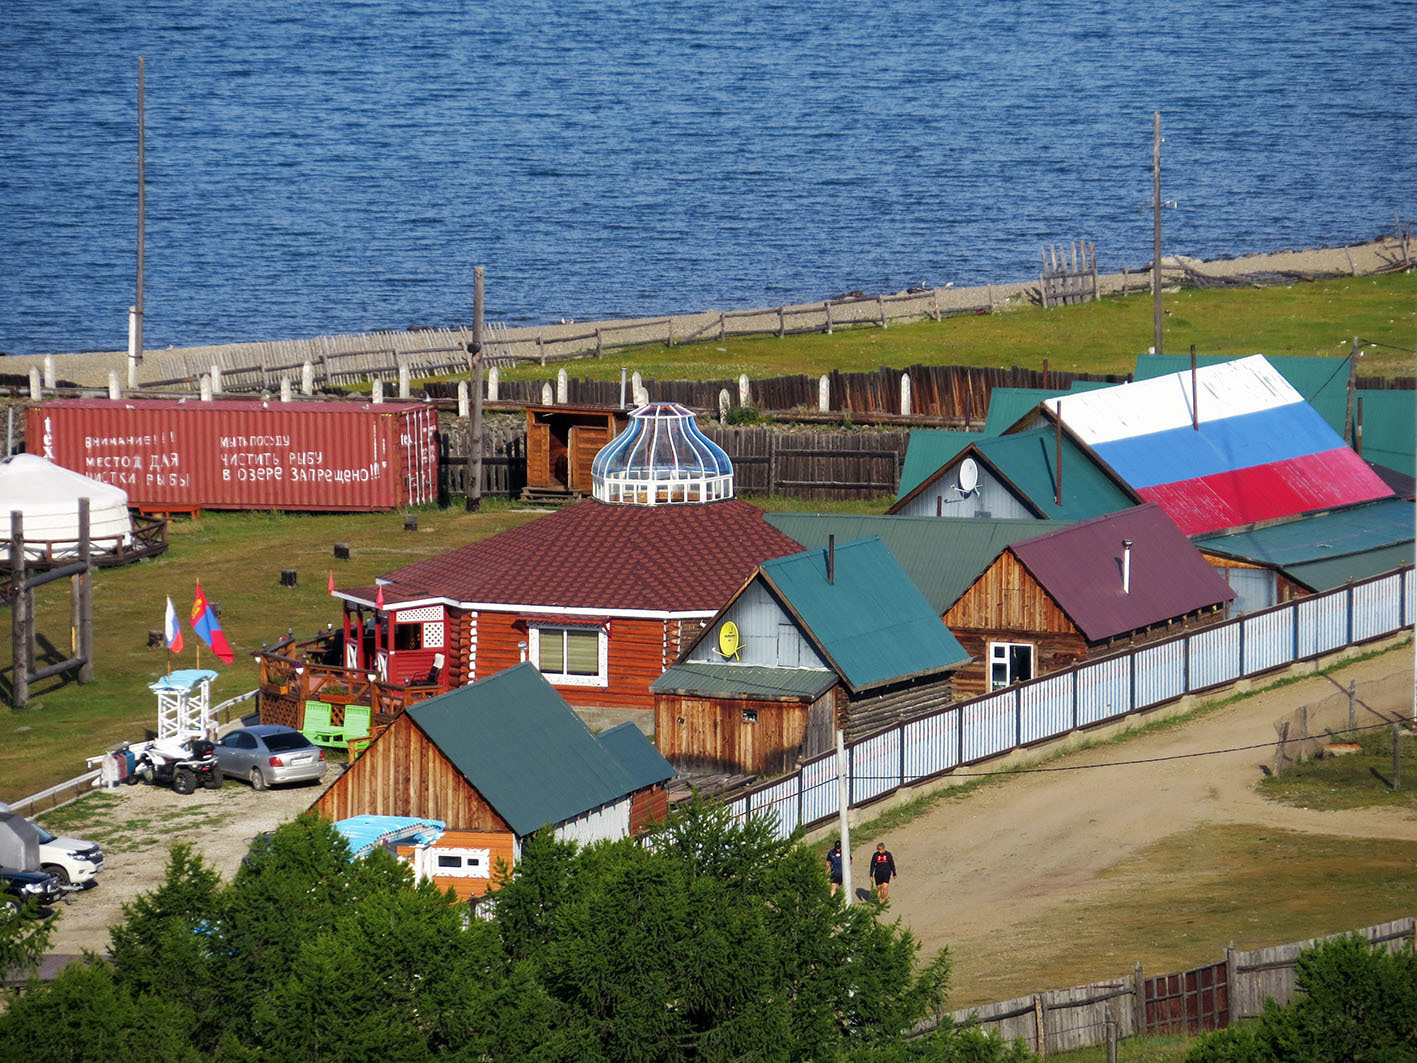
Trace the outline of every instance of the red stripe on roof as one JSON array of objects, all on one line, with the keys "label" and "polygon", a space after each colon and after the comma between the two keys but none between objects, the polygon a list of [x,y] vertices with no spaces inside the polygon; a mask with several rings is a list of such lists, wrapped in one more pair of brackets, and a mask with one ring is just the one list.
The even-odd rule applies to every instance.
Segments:
[{"label": "red stripe on roof", "polygon": [[1159,504],[1185,534],[1192,535],[1342,505],[1348,505],[1392,496],[1392,491],[1352,449],[1344,447],[1280,462],[1138,489],[1139,496]]}]

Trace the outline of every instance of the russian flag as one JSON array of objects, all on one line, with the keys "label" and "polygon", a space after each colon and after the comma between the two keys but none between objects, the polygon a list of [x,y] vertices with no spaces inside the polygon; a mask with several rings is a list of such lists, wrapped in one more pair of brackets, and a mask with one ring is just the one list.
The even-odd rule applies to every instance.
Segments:
[{"label": "russian flag", "polygon": [[176,612],[169,595],[166,600],[166,608],[164,634],[167,649],[173,652],[180,653],[183,647],[183,637]]}]

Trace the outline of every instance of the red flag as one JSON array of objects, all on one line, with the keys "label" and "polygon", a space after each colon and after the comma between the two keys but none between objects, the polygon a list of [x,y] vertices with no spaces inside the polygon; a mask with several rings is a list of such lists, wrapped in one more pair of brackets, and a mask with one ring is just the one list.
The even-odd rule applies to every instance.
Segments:
[{"label": "red flag", "polygon": [[328,588],[328,592],[332,597],[335,591],[335,587],[332,570],[329,570]]},{"label": "red flag", "polygon": [[382,611],[385,607],[385,600],[382,585],[379,585],[376,592],[375,605],[378,610]]},{"label": "red flag", "polygon": [[221,660],[229,664],[233,662],[234,655],[222,631],[214,610],[203,594],[199,581],[197,581],[194,602],[190,618],[193,629]]}]

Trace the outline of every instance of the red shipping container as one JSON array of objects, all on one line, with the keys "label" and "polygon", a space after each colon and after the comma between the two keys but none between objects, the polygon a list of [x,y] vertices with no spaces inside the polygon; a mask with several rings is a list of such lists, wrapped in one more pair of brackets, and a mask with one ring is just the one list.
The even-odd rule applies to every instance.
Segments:
[{"label": "red shipping container", "polygon": [[131,506],[154,509],[173,507],[347,511],[389,510],[436,500],[438,491],[436,410],[419,403],[313,402],[82,399],[50,401],[30,408],[26,415],[26,449],[83,475],[125,488]]}]

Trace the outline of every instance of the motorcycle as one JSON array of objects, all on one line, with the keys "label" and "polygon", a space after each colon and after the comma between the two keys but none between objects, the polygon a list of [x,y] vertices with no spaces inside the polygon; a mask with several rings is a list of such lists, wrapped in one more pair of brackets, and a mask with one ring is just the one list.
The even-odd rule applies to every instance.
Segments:
[{"label": "motorcycle", "polygon": [[170,738],[151,742],[136,753],[133,771],[128,774],[127,781],[133,783],[141,780],[156,785],[170,785],[177,794],[192,794],[199,784],[212,790],[222,786],[222,774],[213,751],[213,743],[205,739],[192,739],[185,742],[179,739]]}]

